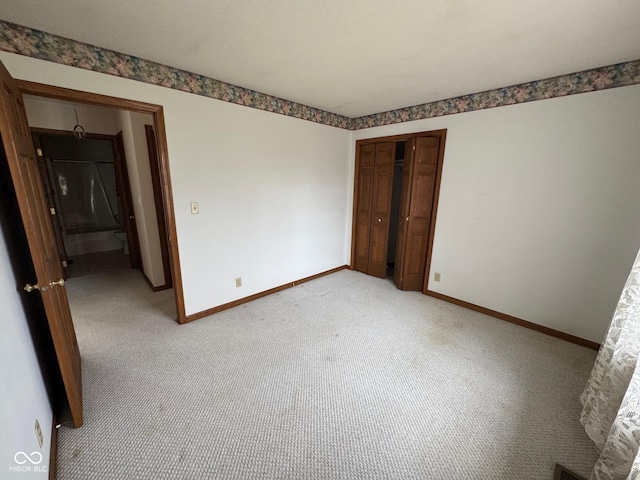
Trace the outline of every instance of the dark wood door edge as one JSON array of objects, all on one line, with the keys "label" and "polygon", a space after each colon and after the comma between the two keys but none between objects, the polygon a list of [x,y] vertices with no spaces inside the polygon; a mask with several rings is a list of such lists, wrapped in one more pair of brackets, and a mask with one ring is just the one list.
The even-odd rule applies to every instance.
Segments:
[{"label": "dark wood door edge", "polygon": [[355,156],[355,169],[352,214],[352,225],[351,248],[351,256],[349,266],[348,264],[349,269],[354,270],[355,268],[356,237],[357,225],[357,210],[358,204],[359,184],[358,180],[360,172],[359,164],[360,152],[360,144],[356,141]]},{"label": "dark wood door edge", "polygon": [[57,471],[57,461],[58,439],[58,428],[56,416],[54,415],[52,420],[51,435],[50,453],[49,460],[49,480],[55,480]]},{"label": "dark wood door edge", "polygon": [[263,297],[267,296],[315,279],[346,269],[350,269],[349,265],[344,265],[320,273],[278,286],[240,299],[224,304],[196,313],[188,315],[183,323],[187,323],[219,312],[228,309],[238,306]]},{"label": "dark wood door edge", "polygon": [[43,84],[24,80],[17,80],[18,85],[23,94],[57,99],[72,102],[126,110],[135,112],[152,114],[156,131],[156,141],[163,205],[165,212],[166,225],[170,256],[171,274],[175,295],[177,318],[178,323],[185,323],[187,317],[185,309],[183,287],[179,255],[176,224],[171,182],[165,122],[163,107],[159,105],[116,97]]},{"label": "dark wood door edge", "polygon": [[442,294],[429,290],[423,292],[429,296],[481,313],[533,330],[579,345],[595,350],[600,349],[600,344],[592,341],[541,325],[490,309]]},{"label": "dark wood door edge", "polygon": [[118,197],[123,218],[121,220],[121,227],[126,234],[129,248],[131,268],[137,269],[143,272],[143,265],[138,231],[137,220],[135,214],[133,197],[131,189],[131,185],[122,131],[112,137],[112,149],[114,160],[114,166],[116,177],[116,184],[119,191]]},{"label": "dark wood door edge", "polygon": [[440,142],[437,163],[437,167],[433,199],[432,208],[430,228],[429,232],[425,272],[423,287],[423,291],[427,290],[428,280],[430,277],[431,262],[434,242],[440,191],[444,158],[444,154],[446,143],[447,129],[437,131],[440,138]]}]

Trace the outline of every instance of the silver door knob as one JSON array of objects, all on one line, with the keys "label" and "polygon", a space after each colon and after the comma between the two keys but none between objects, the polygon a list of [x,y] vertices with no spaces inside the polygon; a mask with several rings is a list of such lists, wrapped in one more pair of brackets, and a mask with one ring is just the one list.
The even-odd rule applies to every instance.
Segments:
[{"label": "silver door knob", "polygon": [[381,218],[378,218],[378,222],[381,222]]}]

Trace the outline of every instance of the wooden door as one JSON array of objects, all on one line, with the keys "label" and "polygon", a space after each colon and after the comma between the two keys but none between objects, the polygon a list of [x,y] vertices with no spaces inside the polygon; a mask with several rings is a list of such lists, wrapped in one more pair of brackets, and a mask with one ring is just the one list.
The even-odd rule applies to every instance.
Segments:
[{"label": "wooden door", "polygon": [[387,266],[387,254],[391,205],[393,188],[393,178],[395,159],[395,142],[375,143],[375,157],[373,179],[373,189],[372,193],[369,253],[367,274],[385,279]]},{"label": "wooden door", "polygon": [[25,230],[30,253],[33,261],[39,293],[33,290],[31,294],[41,295],[51,334],[74,426],[79,427],[83,424],[82,411],[82,393],[81,360],[66,293],[62,280],[63,276],[62,267],[58,254],[53,229],[50,221],[36,156],[27,121],[22,95],[15,82],[0,61],[0,99],[2,107],[0,111],[0,133]]},{"label": "wooden door", "polygon": [[413,140],[411,160],[408,166],[410,170],[408,174],[408,187],[406,192],[403,183],[403,198],[401,204],[401,212],[404,216],[404,221],[399,233],[398,247],[396,261],[396,271],[393,276],[397,286],[403,290],[421,291],[423,287],[432,214],[437,171],[439,147],[440,142],[437,136],[418,137]]},{"label": "wooden door", "polygon": [[48,164],[42,153],[40,138],[38,134],[32,133],[32,138],[36,149],[41,180],[45,192],[45,196],[49,210],[58,252],[63,270],[64,279],[69,278],[70,273],[68,265],[68,256],[65,248],[64,237],[65,233],[61,223],[59,215],[61,212],[56,197],[56,192],[52,185],[52,173]]},{"label": "wooden door", "polygon": [[133,269],[143,270],[137,225],[134,209],[123,139],[122,132],[120,132],[114,137],[113,144],[114,166],[116,178],[116,191],[123,217],[120,222],[127,237],[129,248],[130,264]]},{"label": "wooden door", "polygon": [[374,144],[360,146],[356,181],[358,188],[357,190],[358,194],[356,208],[355,251],[355,269],[364,273],[368,273],[369,263],[370,230],[371,218],[371,207],[373,188],[375,154],[376,148]]},{"label": "wooden door", "polygon": [[403,172],[399,213],[398,218],[396,248],[394,266],[394,282],[398,289],[402,289],[402,283],[404,267],[404,260],[406,240],[406,228],[408,224],[409,216],[411,175],[413,162],[415,151],[414,147],[415,143],[415,137],[406,141],[405,146]]}]

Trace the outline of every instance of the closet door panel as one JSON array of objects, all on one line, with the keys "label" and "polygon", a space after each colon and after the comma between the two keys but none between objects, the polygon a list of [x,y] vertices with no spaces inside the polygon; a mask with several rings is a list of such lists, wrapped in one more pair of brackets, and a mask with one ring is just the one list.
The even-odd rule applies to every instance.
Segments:
[{"label": "closet door panel", "polygon": [[401,289],[404,269],[404,257],[406,248],[407,230],[409,211],[411,172],[413,160],[413,153],[414,139],[410,139],[405,144],[404,161],[399,216],[395,257],[394,270],[394,282],[397,288]]},{"label": "closet door panel", "polygon": [[393,185],[393,174],[395,158],[395,142],[375,144],[375,155],[371,220],[368,274],[382,278],[386,277],[388,239],[389,233],[389,223]]},{"label": "closet door panel", "polygon": [[368,272],[369,258],[370,230],[371,218],[371,207],[373,188],[373,178],[375,154],[375,144],[363,145],[360,149],[360,153],[358,161],[358,189],[356,218],[355,245],[355,269],[364,273]]},{"label": "closet door panel", "polygon": [[409,222],[407,228],[406,250],[404,255],[402,289],[418,291],[422,290],[426,265],[426,260],[435,186],[439,145],[439,137],[418,137],[415,141],[415,155],[412,167],[410,195]]}]

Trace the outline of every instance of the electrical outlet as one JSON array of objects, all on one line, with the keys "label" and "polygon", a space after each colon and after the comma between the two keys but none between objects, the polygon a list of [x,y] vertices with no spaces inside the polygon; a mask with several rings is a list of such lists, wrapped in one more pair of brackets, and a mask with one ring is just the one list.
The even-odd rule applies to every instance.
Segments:
[{"label": "electrical outlet", "polygon": [[441,278],[441,273],[437,272],[436,272],[434,274],[434,281],[439,282],[440,282]]},{"label": "electrical outlet", "polygon": [[235,279],[236,288],[238,288],[242,287],[242,279],[243,278],[239,277]]},{"label": "electrical outlet", "polygon": [[44,440],[42,431],[38,420],[36,418],[35,423],[35,432],[38,443],[41,449],[42,449]]},{"label": "electrical outlet", "polygon": [[191,213],[194,214],[199,214],[199,206],[198,202],[191,202],[190,207],[191,205]]}]

